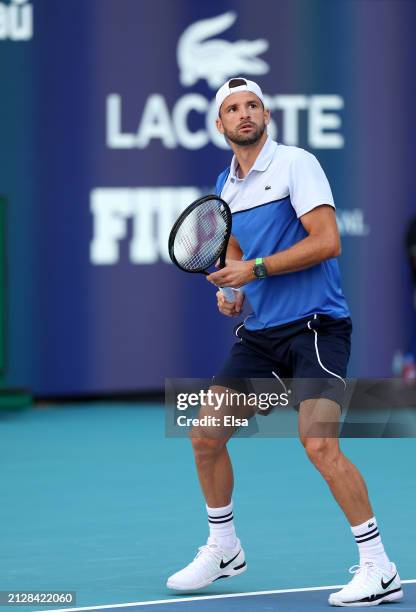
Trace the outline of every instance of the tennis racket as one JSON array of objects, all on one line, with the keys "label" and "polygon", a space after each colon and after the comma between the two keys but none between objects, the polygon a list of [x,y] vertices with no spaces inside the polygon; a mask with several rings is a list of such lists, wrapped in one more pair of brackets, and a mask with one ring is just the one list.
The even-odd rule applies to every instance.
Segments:
[{"label": "tennis racket", "polygon": [[[215,195],[208,195],[195,201],[183,211],[175,223],[170,233],[168,246],[170,258],[175,265],[185,272],[209,274],[208,270],[219,260],[220,269],[225,266],[225,258],[232,227],[232,216],[231,211],[227,203]],[[235,302],[234,291],[229,287],[220,288],[228,302]]]}]

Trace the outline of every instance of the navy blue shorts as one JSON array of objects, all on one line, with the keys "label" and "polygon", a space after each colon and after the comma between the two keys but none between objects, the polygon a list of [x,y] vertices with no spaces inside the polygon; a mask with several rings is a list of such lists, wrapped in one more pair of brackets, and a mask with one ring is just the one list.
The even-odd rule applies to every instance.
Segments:
[{"label": "navy blue shorts", "polygon": [[[335,319],[325,315],[314,315],[305,319],[295,321],[281,326],[252,331],[245,329],[243,322],[235,327],[235,334],[240,340],[234,344],[225,363],[213,379],[212,383],[245,392],[250,389],[248,379],[253,378],[296,379],[296,397],[298,401],[320,397],[325,397],[341,404],[346,388],[346,375],[350,351],[352,326],[350,318]],[[306,379],[303,385],[301,379]]]}]

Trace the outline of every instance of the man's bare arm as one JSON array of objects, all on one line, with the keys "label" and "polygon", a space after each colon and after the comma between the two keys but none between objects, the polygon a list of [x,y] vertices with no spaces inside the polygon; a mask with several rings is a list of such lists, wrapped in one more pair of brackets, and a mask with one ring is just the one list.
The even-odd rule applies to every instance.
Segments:
[{"label": "man's bare arm", "polygon": [[282,274],[297,271],[310,267],[330,258],[338,256],[341,252],[341,247],[339,234],[334,209],[328,205],[322,205],[300,217],[300,221],[308,234],[305,238],[288,249],[264,258],[264,263],[269,275]]},{"label": "man's bare arm", "polygon": [[[269,275],[275,275],[298,271],[315,265],[323,261],[339,255],[341,251],[340,240],[333,207],[324,204],[303,215],[300,219],[308,235],[296,244],[289,248],[264,258],[264,262]],[[254,279],[253,268],[254,260],[242,261],[228,260],[226,267],[208,276],[208,280],[219,286],[241,287]]]},{"label": "man's bare arm", "polygon": [[233,235],[231,235],[229,241],[227,249],[226,258],[227,259],[240,261],[243,257],[243,253],[237,240]]}]

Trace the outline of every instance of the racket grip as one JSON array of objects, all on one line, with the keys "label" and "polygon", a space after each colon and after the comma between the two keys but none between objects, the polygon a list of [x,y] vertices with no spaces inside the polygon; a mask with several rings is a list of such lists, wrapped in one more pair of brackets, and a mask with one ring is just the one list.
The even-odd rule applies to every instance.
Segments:
[{"label": "racket grip", "polygon": [[233,289],[230,287],[225,287],[221,288],[221,292],[222,292],[227,302],[234,302],[235,300],[235,295]]}]

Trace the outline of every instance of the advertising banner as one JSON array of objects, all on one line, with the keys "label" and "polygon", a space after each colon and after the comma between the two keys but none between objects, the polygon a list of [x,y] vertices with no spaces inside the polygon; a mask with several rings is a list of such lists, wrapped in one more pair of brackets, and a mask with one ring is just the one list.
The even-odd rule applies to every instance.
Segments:
[{"label": "advertising banner", "polygon": [[351,309],[354,329],[350,376],[389,376],[395,350],[406,350],[413,318],[410,274],[404,246],[405,226],[416,212],[413,161],[415,86],[411,77],[416,48],[411,26],[416,14],[414,3],[336,2],[300,0],[271,0],[199,3],[188,0],[118,0],[24,1],[0,2],[0,68],[2,72],[0,166],[0,192],[10,200],[9,232],[8,382],[29,387],[38,395],[69,395],[161,390],[166,377],[210,377],[216,372],[233,341],[233,323],[217,313],[215,291],[201,275],[182,274],[170,263],[167,247],[169,231],[178,214],[198,196],[213,192],[217,175],[230,163],[231,152],[215,125],[215,91],[229,78],[240,75],[260,82],[273,117],[268,133],[279,142],[305,148],[319,159],[333,190],[343,248],[340,260],[344,291]]}]

